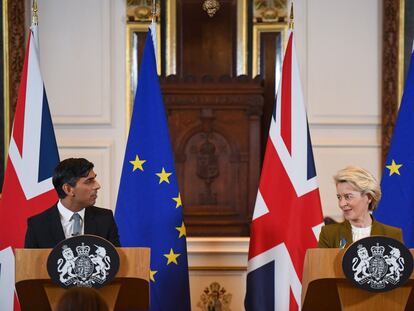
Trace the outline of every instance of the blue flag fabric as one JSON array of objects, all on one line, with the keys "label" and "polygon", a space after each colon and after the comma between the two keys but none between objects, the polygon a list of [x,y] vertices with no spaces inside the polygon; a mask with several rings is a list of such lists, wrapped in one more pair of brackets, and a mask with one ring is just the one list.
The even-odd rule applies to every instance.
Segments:
[{"label": "blue flag fabric", "polygon": [[126,150],[115,212],[115,217],[119,230],[122,247],[151,247],[151,270],[150,274],[151,282],[151,311],[179,310],[184,311],[191,310],[190,304],[188,270],[185,227],[183,221],[183,211],[174,164],[166,116],[157,73],[155,56],[151,33],[150,30],[147,35],[141,66]]},{"label": "blue flag fabric", "polygon": [[412,55],[404,92],[399,111],[384,169],[381,183],[382,195],[378,208],[374,213],[375,217],[380,221],[403,229],[403,237],[406,245],[411,248],[414,247],[414,143],[413,139],[414,131],[414,60]]}]

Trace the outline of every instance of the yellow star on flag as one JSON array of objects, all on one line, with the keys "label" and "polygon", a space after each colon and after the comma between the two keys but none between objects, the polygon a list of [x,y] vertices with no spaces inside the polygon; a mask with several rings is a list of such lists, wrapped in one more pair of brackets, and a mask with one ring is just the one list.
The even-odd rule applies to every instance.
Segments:
[{"label": "yellow star on flag", "polygon": [[180,194],[179,192],[178,197],[172,198],[175,202],[176,200],[176,208],[180,207],[181,205],[182,207],[182,203]]},{"label": "yellow star on flag", "polygon": [[138,155],[137,154],[135,160],[131,161],[129,161],[133,166],[133,173],[136,169],[140,169],[141,171],[145,171],[144,170],[142,165],[147,161],[145,160],[140,160]]},{"label": "yellow star on flag", "polygon": [[171,247],[169,254],[164,254],[164,256],[168,259],[167,264],[168,266],[171,263],[176,263],[174,264],[178,265],[177,258],[182,254],[176,253],[175,254],[173,250]]},{"label": "yellow star on flag", "polygon": [[180,227],[175,227],[176,229],[179,233],[179,238],[183,237],[181,236],[186,236],[186,229],[183,221],[182,224]]},{"label": "yellow star on flag", "polygon": [[173,174],[171,173],[169,173],[165,171],[164,167],[163,167],[161,172],[160,173],[156,173],[156,175],[160,178],[159,183],[160,185],[162,182],[166,182],[169,183],[169,181],[168,177]]},{"label": "yellow star on flag", "polygon": [[386,166],[390,171],[389,176],[391,176],[395,173],[399,175],[400,175],[400,174],[399,170],[402,165],[403,164],[396,164],[394,160],[393,159],[391,165],[386,165]]},{"label": "yellow star on flag", "polygon": [[153,282],[155,282],[155,277],[154,279],[155,274],[159,271],[154,270],[150,270],[150,280]]}]

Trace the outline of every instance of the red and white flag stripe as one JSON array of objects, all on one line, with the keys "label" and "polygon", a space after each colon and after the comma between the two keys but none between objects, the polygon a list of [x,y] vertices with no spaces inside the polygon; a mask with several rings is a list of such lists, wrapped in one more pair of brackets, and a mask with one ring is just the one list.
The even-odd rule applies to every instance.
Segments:
[{"label": "red and white flag stripe", "polygon": [[257,198],[251,228],[251,233],[245,306],[247,311],[278,310],[276,311],[298,310],[300,306],[302,269],[306,249],[317,246],[317,241],[322,223],[322,213],[313,156],[302,90],[300,82],[298,66],[292,32],[290,33],[283,63],[281,80],[277,94],[274,114],[270,128]]},{"label": "red and white flag stripe", "polygon": [[[52,184],[53,169],[59,161],[58,152],[49,109],[40,69],[36,35],[38,26],[33,26],[29,35],[14,119],[6,168],[0,210],[0,220],[2,224],[0,228],[0,250],[5,249],[5,255],[14,257],[11,249],[23,247],[27,223],[27,218],[44,210],[56,203],[58,198]],[[3,306],[11,306],[14,299],[14,310],[20,309],[16,299],[10,293],[14,293],[14,274],[13,279],[1,268],[6,268],[0,261],[0,295],[2,299],[2,310],[8,311],[12,310]]]}]

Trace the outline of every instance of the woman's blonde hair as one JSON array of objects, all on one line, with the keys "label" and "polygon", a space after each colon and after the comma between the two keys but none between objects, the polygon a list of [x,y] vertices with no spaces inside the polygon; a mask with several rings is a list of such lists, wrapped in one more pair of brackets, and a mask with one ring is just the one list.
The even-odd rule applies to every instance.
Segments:
[{"label": "woman's blonde hair", "polygon": [[337,172],[337,173],[334,177],[335,184],[337,185],[340,183],[348,183],[354,188],[362,194],[370,195],[371,200],[369,206],[369,210],[371,211],[375,210],[381,197],[381,192],[380,185],[372,174],[366,170],[360,167],[354,166],[349,166],[345,168]]}]

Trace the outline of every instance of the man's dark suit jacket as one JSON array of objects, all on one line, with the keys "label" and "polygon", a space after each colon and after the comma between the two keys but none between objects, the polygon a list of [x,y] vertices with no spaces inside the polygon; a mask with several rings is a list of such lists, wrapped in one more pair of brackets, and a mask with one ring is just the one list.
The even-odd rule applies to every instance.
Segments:
[{"label": "man's dark suit jacket", "polygon": [[[28,225],[25,238],[25,248],[53,248],[60,242],[66,238],[61,224],[59,211],[56,204],[54,206],[37,215],[33,216],[28,219]],[[106,239],[116,246],[120,246],[118,230],[111,210],[90,206],[85,209],[84,224],[84,233],[96,235]]]}]

